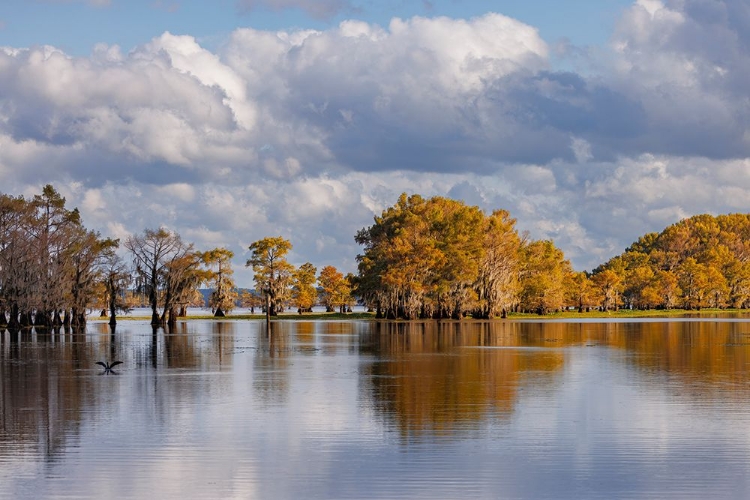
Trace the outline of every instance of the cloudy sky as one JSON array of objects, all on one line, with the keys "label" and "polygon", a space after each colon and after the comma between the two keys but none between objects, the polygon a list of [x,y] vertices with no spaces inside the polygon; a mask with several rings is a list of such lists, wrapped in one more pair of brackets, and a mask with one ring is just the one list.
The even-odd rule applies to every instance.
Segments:
[{"label": "cloudy sky", "polygon": [[750,5],[746,0],[533,0],[472,1],[464,0],[6,0],[0,6],[0,192],[33,195],[50,182],[81,210],[86,226],[116,238],[164,225],[202,249],[224,246],[234,250],[237,284],[251,286],[251,273],[244,269],[248,244],[265,236],[283,235],[295,245],[290,261],[355,271],[358,250],[352,236],[404,192],[448,196],[485,209],[507,208],[533,239],[553,239],[578,270],[590,269],[621,251],[641,235],[698,213],[748,212],[750,202]]}]

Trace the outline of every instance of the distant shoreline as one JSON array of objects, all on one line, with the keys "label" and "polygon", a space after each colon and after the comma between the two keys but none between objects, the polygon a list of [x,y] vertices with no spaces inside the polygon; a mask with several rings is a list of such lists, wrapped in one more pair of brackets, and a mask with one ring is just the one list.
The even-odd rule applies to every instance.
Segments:
[{"label": "distant shoreline", "polygon": [[[401,322],[434,321],[509,321],[523,319],[545,320],[572,319],[676,318],[746,317],[750,322],[750,309],[721,309],[705,308],[700,310],[685,310],[681,309],[659,310],[635,310],[623,309],[616,311],[592,311],[580,313],[576,311],[555,312],[544,315],[529,313],[510,313],[506,319],[496,318],[489,320],[475,320],[471,317],[467,317],[461,320],[433,320],[428,318],[412,320],[398,320],[380,319],[376,321],[397,321]],[[343,314],[339,313],[306,313],[300,314],[289,312],[272,317],[271,321],[323,321],[376,320],[375,313],[361,312]],[[192,315],[178,318],[178,321],[208,320],[223,321],[256,321],[265,320],[265,314],[229,314],[223,317],[217,317],[210,315]],[[124,315],[116,317],[118,321],[136,321],[151,320],[150,316],[137,316]],[[89,318],[95,322],[105,322],[110,319],[98,316]]]}]

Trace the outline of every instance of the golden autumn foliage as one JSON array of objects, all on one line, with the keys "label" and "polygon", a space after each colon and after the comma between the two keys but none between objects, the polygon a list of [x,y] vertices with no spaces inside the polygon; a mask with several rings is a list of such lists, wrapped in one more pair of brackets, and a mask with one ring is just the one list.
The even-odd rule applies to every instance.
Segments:
[{"label": "golden autumn foliage", "polygon": [[84,326],[87,308],[101,298],[104,253],[119,244],[116,240],[101,238],[98,233],[87,230],[83,225],[78,210],[65,208],[66,199],[50,185],[45,185],[41,193],[29,199],[0,194],[0,324],[7,325],[12,329],[35,325],[42,328],[57,327],[61,325]]},{"label": "golden autumn foliage", "polygon": [[383,317],[411,319],[418,318],[460,318],[467,314],[479,319],[495,317],[509,310],[542,313],[565,309],[587,310],[593,308],[602,310],[672,308],[745,308],[750,306],[750,214],[700,215],[679,222],[658,233],[646,234],[625,251],[589,273],[575,272],[561,250],[551,241],[529,241],[515,230],[515,222],[506,211],[497,211],[488,216],[477,207],[466,206],[462,202],[439,197],[425,198],[403,194],[396,203],[374,219],[373,225],[358,232],[355,239],[365,250],[358,256],[359,270],[357,293]]},{"label": "golden autumn foliage", "polygon": [[317,270],[315,266],[309,262],[300,266],[293,274],[293,286],[292,299],[296,304],[300,312],[310,311],[315,304],[317,299],[317,291],[314,285],[316,280],[316,274]]},{"label": "golden autumn foliage", "polygon": [[349,306],[353,303],[351,277],[345,276],[333,266],[325,266],[321,271],[318,279],[318,283],[320,287],[320,300],[322,305],[326,307],[326,312],[333,312],[338,308],[340,313],[344,313]]},{"label": "golden autumn foliage", "polygon": [[246,266],[251,267],[255,273],[256,290],[266,298],[267,312],[270,316],[274,316],[283,310],[285,302],[290,298],[290,289],[292,282],[295,267],[286,260],[286,256],[292,247],[292,243],[280,236],[278,237],[267,237],[252,243],[249,247],[252,256],[247,261]]},{"label": "golden autumn foliage", "polygon": [[[546,313],[566,309],[585,310],[739,308],[750,307],[750,214],[698,215],[669,226],[660,233],[646,233],[623,252],[590,272],[575,272],[562,251],[550,240],[533,241],[516,230],[516,222],[505,209],[490,213],[451,198],[401,194],[395,204],[374,218],[373,224],[357,232],[354,240],[363,247],[357,258],[358,276],[345,275],[330,265],[318,270],[309,262],[297,268],[286,260],[293,244],[282,237],[266,237],[250,245],[251,256],[246,265],[253,268],[257,294],[245,294],[242,304],[253,308],[267,305],[271,316],[292,305],[301,311],[310,310],[318,301],[330,311],[346,312],[357,298],[383,318],[494,318],[512,312]],[[147,304],[152,310],[152,324],[172,323],[188,305],[201,301],[195,290],[207,282],[212,288],[211,305],[219,315],[232,309],[239,299],[232,277],[232,252],[224,247],[200,253],[176,234],[161,227],[130,236],[123,243],[129,262],[116,253],[119,243],[84,228],[77,210],[65,208],[65,199],[50,185],[30,199],[0,194],[0,323],[15,327],[84,324],[87,309],[108,310],[113,324],[116,311]]]},{"label": "golden autumn foliage", "polygon": [[480,318],[491,318],[512,309],[547,311],[562,308],[568,295],[566,287],[573,275],[569,263],[551,241],[525,242],[515,229],[515,222],[506,211],[496,211],[488,216],[477,207],[467,206],[462,202],[440,197],[425,199],[418,195],[403,194],[395,205],[376,217],[374,225],[359,231],[355,238],[364,248],[364,253],[358,256],[359,270],[357,293],[383,317],[411,319],[418,318],[461,318],[468,314]]},{"label": "golden autumn foliage", "polygon": [[668,227],[660,233],[649,233],[640,238],[621,255],[614,257],[594,271],[592,279],[599,289],[602,308],[610,308],[618,296],[622,306],[639,309],[668,308],[698,309],[703,307],[722,308],[726,307],[745,308],[750,305],[750,214],[733,214],[714,216],[704,214],[685,219]]},{"label": "golden autumn foliage", "polygon": [[231,265],[231,260],[234,256],[233,252],[225,248],[215,248],[215,249],[199,253],[200,258],[208,269],[205,281],[212,285],[213,291],[209,298],[209,304],[214,311],[215,316],[220,317],[234,309],[238,296],[235,284],[232,278],[233,272]]}]

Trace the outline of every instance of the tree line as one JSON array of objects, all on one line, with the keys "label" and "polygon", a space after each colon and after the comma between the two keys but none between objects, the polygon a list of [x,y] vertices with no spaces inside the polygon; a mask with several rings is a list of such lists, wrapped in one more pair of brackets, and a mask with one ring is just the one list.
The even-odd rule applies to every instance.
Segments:
[{"label": "tree line", "polygon": [[552,241],[530,241],[527,234],[520,234],[515,227],[516,222],[506,210],[497,210],[488,215],[477,207],[443,197],[424,198],[419,195],[408,196],[404,193],[394,205],[375,218],[373,225],[358,232],[355,239],[365,250],[358,258],[357,294],[375,310],[378,317],[411,319],[420,318],[460,318],[469,315],[475,318],[490,318],[507,315],[509,311],[530,310],[543,313],[562,307],[565,302],[567,280],[574,275],[570,263]]},{"label": "tree line", "polygon": [[750,214],[737,213],[717,216],[702,214],[685,219],[668,227],[660,233],[648,233],[641,237],[622,253],[594,270],[590,283],[580,287],[578,292],[590,302],[599,301],[605,309],[623,307],[639,309],[676,308],[691,310],[707,307],[744,309],[750,307]]},{"label": "tree line", "polygon": [[723,307],[744,308],[750,306],[750,214],[700,215],[676,223],[660,233],[645,234],[622,253],[590,272],[577,272],[551,240],[533,240],[515,228],[516,222],[505,209],[489,213],[449,198],[405,194],[354,236],[364,250],[357,256],[358,274],[345,275],[330,265],[319,270],[308,261],[297,268],[286,260],[293,244],[282,237],[265,237],[251,244],[246,265],[254,270],[255,290],[239,292],[233,280],[233,252],[223,247],[201,252],[165,228],[143,230],[121,242],[85,228],[77,209],[66,208],[65,199],[49,184],[33,197],[0,195],[0,323],[12,328],[84,325],[88,311],[99,309],[115,323],[117,314],[136,304],[150,307],[152,325],[174,323],[192,305],[204,305],[200,287],[210,287],[209,304],[218,317],[240,305],[275,315],[291,307],[303,314],[319,303],[329,311],[347,312],[358,300],[382,318],[501,318],[512,312],[546,313],[565,309],[590,310]]},{"label": "tree line", "polygon": [[561,250],[548,240],[535,241],[515,230],[515,222],[506,211],[500,210],[488,215],[479,209],[454,200],[438,197],[425,199],[418,195],[408,196],[403,194],[395,205],[374,219],[374,224],[358,233],[355,240],[365,248],[358,257],[359,271],[357,293],[377,310],[377,316],[391,318],[459,318],[470,315],[476,318],[492,318],[510,311],[542,313],[572,309],[579,310],[654,309],[747,308],[750,304],[750,214],[698,215],[669,226],[663,232],[646,234],[620,254],[590,272],[575,272]]},{"label": "tree line", "polygon": [[[115,325],[117,312],[126,312],[134,305],[151,308],[151,324],[174,324],[190,305],[204,306],[204,299],[198,288],[205,286],[211,289],[208,301],[216,316],[222,316],[239,304],[246,307],[265,307],[260,294],[269,294],[272,314],[277,314],[293,300],[305,312],[320,301],[330,310],[337,306],[343,311],[354,303],[351,293],[351,276],[345,277],[332,266],[326,266],[316,278],[317,269],[308,262],[296,270],[284,258],[292,244],[280,238],[266,238],[250,245],[253,255],[247,265],[256,268],[257,293],[239,292],[232,277],[233,252],[223,247],[200,252],[178,234],[163,228],[147,229],[124,240],[103,237],[97,232],[85,229],[78,210],[66,208],[66,199],[51,185],[45,185],[41,193],[30,198],[0,194],[0,324],[15,329],[26,327],[51,328],[62,326],[82,327],[90,310],[100,310]],[[314,286],[317,280],[320,290]]]}]

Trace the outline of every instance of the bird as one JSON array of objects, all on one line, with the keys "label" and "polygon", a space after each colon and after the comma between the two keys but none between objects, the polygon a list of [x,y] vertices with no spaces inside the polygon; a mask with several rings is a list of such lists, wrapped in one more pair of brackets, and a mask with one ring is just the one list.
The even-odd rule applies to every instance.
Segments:
[{"label": "bird", "polygon": [[122,361],[114,361],[110,363],[109,363],[102,361],[97,361],[96,364],[101,366],[104,367],[104,373],[116,373],[111,370],[116,366],[123,363]]}]

